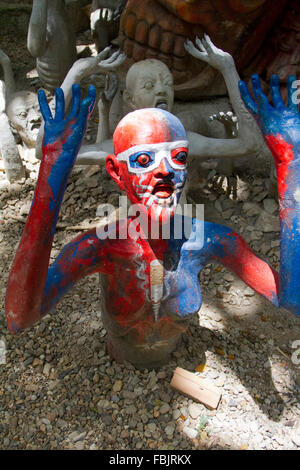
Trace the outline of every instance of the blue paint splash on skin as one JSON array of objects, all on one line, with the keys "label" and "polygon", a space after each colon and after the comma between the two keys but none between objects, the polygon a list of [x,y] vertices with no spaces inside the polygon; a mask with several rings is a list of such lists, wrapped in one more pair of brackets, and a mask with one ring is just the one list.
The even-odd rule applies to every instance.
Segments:
[{"label": "blue paint splash on skin", "polygon": [[283,220],[281,228],[281,266],[280,270],[281,274],[281,278],[280,305],[291,311],[298,316],[300,316],[300,291],[299,287],[300,281],[300,243],[299,245],[300,218],[299,209],[292,222]]},{"label": "blue paint splash on skin", "polygon": [[169,129],[171,135],[171,139],[172,141],[181,140],[187,140],[185,128],[183,126],[180,120],[175,116],[167,111],[163,110],[157,110],[164,116],[165,122],[166,120],[166,125]]},{"label": "blue paint splash on skin", "polygon": [[22,328],[19,328],[12,320],[10,324],[11,325],[10,327],[13,334],[14,334],[18,333],[22,331]]},{"label": "blue paint splash on skin", "polygon": [[[203,247],[203,243],[205,228],[205,222],[187,217],[182,217],[175,215],[171,225],[171,237],[168,241],[168,248],[171,253],[177,253],[178,266],[167,281],[168,283],[168,288],[172,293],[172,297],[170,300],[170,307],[173,312],[180,317],[184,317],[195,314],[201,308],[202,302],[202,293],[198,278],[199,274],[205,265],[207,260],[207,250]],[[182,224],[181,231],[183,235],[181,239],[174,239],[174,224]],[[188,225],[191,229],[190,233],[186,239],[184,228]]]},{"label": "blue paint splash on skin", "polygon": [[[77,280],[79,273],[81,278],[89,271],[93,270],[99,260],[98,251],[96,245],[99,241],[95,234],[85,233],[79,240],[75,240],[66,245],[49,268],[46,282],[44,290],[44,299],[49,299],[51,297],[50,309],[52,308],[69,289],[71,289]],[[42,315],[49,310],[49,302],[47,305],[43,304],[41,310],[41,315]],[[86,242],[88,242],[88,249],[80,247]],[[76,261],[74,270],[70,272],[70,267],[74,265],[74,261]],[[84,263],[84,261],[88,261],[88,263]]]}]

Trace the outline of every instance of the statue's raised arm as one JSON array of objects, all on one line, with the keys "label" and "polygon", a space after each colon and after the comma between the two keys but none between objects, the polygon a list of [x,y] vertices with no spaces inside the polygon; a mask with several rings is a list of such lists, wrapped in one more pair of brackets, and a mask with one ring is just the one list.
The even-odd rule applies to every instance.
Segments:
[{"label": "statue's raised arm", "polygon": [[288,106],[285,105],[281,95],[278,76],[274,74],[271,79],[270,87],[273,105],[270,104],[268,99],[262,90],[258,75],[252,75],[252,85],[254,98],[252,98],[245,83],[240,81],[239,86],[245,105],[254,117],[263,134],[264,138],[274,157],[277,172],[279,204],[279,212],[281,224],[281,255],[280,278],[280,305],[300,315],[300,292],[299,288],[300,276],[300,158],[300,117],[298,105],[295,101],[296,96],[294,84],[296,80],[296,76],[290,76],[287,83],[288,93]]},{"label": "statue's raised arm", "polygon": [[210,138],[191,132],[187,133],[190,145],[190,155],[200,158],[237,157],[253,153],[257,153],[260,149],[263,143],[254,120],[249,114],[246,109],[240,95],[238,85],[240,78],[236,69],[235,63],[233,58],[230,54],[215,46],[207,34],[202,39],[196,38],[194,45],[192,41],[187,40],[185,44],[185,49],[194,57],[209,64],[221,73],[225,82],[232,107],[238,121],[238,134],[236,138],[224,139],[218,139]]},{"label": "statue's raised arm", "polygon": [[[13,333],[34,323],[54,305],[58,300],[63,291],[60,281],[59,268],[48,269],[51,249],[58,216],[68,178],[72,169],[87,126],[87,121],[95,102],[95,88],[90,86],[87,98],[81,100],[79,85],[73,85],[73,101],[70,113],[65,118],[65,106],[63,92],[60,88],[56,90],[56,107],[55,114],[53,118],[44,93],[41,89],[39,95],[40,108],[45,122],[45,133],[43,147],[43,158],[41,164],[33,202],[12,267],[8,282],[6,301],[6,310],[8,326]],[[64,275],[64,290],[71,281],[70,276]],[[73,270],[70,262],[66,262],[67,269]],[[52,293],[50,302],[47,295],[48,291]]]}]

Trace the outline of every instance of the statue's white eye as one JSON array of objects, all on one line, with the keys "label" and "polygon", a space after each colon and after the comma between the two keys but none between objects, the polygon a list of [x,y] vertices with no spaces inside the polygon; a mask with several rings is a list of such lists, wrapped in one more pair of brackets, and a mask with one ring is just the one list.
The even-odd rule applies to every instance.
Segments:
[{"label": "statue's white eye", "polygon": [[167,80],[164,82],[164,85],[169,87],[173,87],[173,80],[171,79]]},{"label": "statue's white eye", "polygon": [[22,111],[19,115],[18,114],[19,118],[24,119],[27,117],[27,112],[26,111]]}]

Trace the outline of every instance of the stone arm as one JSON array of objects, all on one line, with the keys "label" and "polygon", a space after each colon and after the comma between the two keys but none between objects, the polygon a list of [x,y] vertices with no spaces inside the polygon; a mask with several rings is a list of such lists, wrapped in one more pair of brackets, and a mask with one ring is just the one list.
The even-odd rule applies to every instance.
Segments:
[{"label": "stone arm", "polygon": [[110,110],[113,99],[118,89],[119,81],[117,76],[115,73],[111,73],[111,86],[109,86],[110,77],[106,73],[105,82],[105,88],[98,102],[98,109],[99,123],[97,135],[96,139],[96,143],[100,144],[104,141],[110,139],[111,135],[110,136],[109,120]]},{"label": "stone arm", "polygon": [[188,132],[189,148],[189,153],[192,157],[205,158],[230,157],[236,157],[258,152],[262,145],[264,144],[260,134],[257,130],[256,122],[247,111],[240,95],[238,85],[240,78],[237,72],[234,61],[231,55],[219,49],[215,46],[207,35],[204,35],[204,40],[196,39],[197,48],[192,42],[188,40],[185,45],[186,50],[192,55],[197,58],[204,61],[221,72],[225,81],[233,110],[238,120],[238,137],[229,139],[220,139],[208,138],[192,132]]},{"label": "stone arm", "polygon": [[[194,287],[197,282],[199,273],[206,264],[216,261],[229,269],[254,290],[278,307],[279,305],[279,277],[277,272],[266,262],[253,253],[249,247],[239,234],[235,233],[231,228],[214,223],[193,219],[193,228],[190,236],[188,242],[184,243],[181,250],[181,265],[186,267],[182,270],[183,283],[185,278],[189,278],[194,280],[191,284],[191,288],[194,293],[191,297],[195,296],[195,291]],[[176,305],[182,296],[182,303],[190,302],[186,299],[187,288],[184,292],[182,289],[175,301]]]},{"label": "stone arm", "polygon": [[43,55],[46,49],[47,20],[48,10],[48,0],[33,0],[32,11],[29,24],[27,39],[27,47],[30,53],[34,57],[39,57]]},{"label": "stone arm", "polygon": [[96,56],[93,57],[89,57],[77,60],[72,66],[64,80],[63,84],[61,86],[65,96],[66,107],[68,106],[71,98],[71,93],[73,83],[79,83],[84,78],[92,74],[103,73],[113,70],[120,66],[126,58],[125,54],[117,50],[111,54],[111,47],[107,47]]},{"label": "stone arm", "polygon": [[[280,284],[281,276],[266,262],[257,256],[249,247],[242,237],[231,229],[227,227],[207,222],[205,226],[206,242],[205,250],[208,257],[206,262],[216,261],[229,269],[233,272],[249,286],[259,294],[264,297],[277,307],[280,306]],[[300,313],[300,303],[299,305],[299,315]]]},{"label": "stone arm", "polygon": [[73,104],[68,117],[64,120],[64,101],[62,89],[56,89],[56,109],[55,118],[52,118],[44,92],[40,90],[39,95],[40,106],[45,122],[45,134],[43,150],[43,157],[32,205],[12,267],[9,277],[6,298],[6,314],[8,326],[12,334],[31,325],[48,312],[59,300],[64,293],[79,279],[97,270],[101,270],[104,258],[103,254],[104,244],[98,240],[95,231],[91,231],[78,237],[66,246],[53,264],[49,267],[49,261],[57,220],[68,178],[73,166],[86,129],[88,116],[92,111],[95,100],[95,87],[90,87],[87,98],[81,101],[79,84],[73,86]]},{"label": "stone arm", "polygon": [[100,144],[94,144],[84,145],[81,147],[76,160],[76,164],[83,165],[98,165],[105,164],[105,160],[108,155],[114,153],[112,138],[104,141]]}]

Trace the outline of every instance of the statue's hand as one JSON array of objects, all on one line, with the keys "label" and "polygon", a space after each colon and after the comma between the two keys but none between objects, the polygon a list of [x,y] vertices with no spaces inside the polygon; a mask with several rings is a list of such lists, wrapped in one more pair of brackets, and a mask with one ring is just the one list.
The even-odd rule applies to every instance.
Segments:
[{"label": "statue's hand", "polygon": [[283,163],[287,161],[287,154],[292,155],[294,160],[300,156],[300,116],[298,106],[296,102],[296,87],[295,89],[296,80],[296,76],[290,76],[287,83],[288,93],[288,104],[286,107],[283,101],[280,90],[280,83],[277,75],[272,75],[270,83],[270,87],[273,106],[269,103],[268,99],[262,90],[259,76],[256,74],[252,76],[252,84],[254,99],[250,95],[247,85],[242,81],[238,82],[242,98],[246,107],[255,118],[262,132],[266,142],[273,154],[277,163]]},{"label": "statue's hand", "polygon": [[73,98],[71,110],[68,116],[65,119],[65,105],[63,92],[61,88],[56,89],[56,98],[55,117],[52,116],[45,94],[43,90],[38,90],[38,95],[40,107],[45,123],[45,129],[43,147],[44,158],[49,158],[53,163],[53,155],[56,162],[62,154],[70,156],[70,163],[75,160],[85,133],[88,119],[93,110],[95,102],[96,94],[95,87],[91,86],[89,88],[87,97],[81,101],[80,85],[74,84],[72,87]]},{"label": "statue's hand", "polygon": [[234,63],[232,56],[228,53],[216,47],[213,43],[208,35],[204,34],[202,41],[197,36],[195,40],[197,47],[194,45],[192,41],[188,40],[185,43],[185,49],[194,57],[207,63],[216,69],[222,72],[226,67],[232,67]]},{"label": "statue's hand", "polygon": [[[99,101],[98,106],[100,109],[103,108],[110,108],[112,102],[115,96],[118,89],[118,83],[119,85],[118,76],[113,72],[110,74],[106,74],[105,81],[105,85],[104,90],[101,95],[101,99]],[[110,76],[111,78],[111,84],[109,83],[110,81]]]},{"label": "statue's hand", "polygon": [[232,113],[234,112],[229,111],[227,112],[220,112],[216,114],[209,116],[209,121],[214,121],[216,120],[223,124],[226,130],[226,133],[231,137],[236,137],[238,134],[238,120],[237,116]]},{"label": "statue's hand", "polygon": [[93,73],[99,73],[99,72],[115,70],[117,68],[123,63],[126,58],[126,54],[125,53],[120,51],[120,50],[115,51],[112,55],[107,56],[107,54],[104,58],[103,52],[108,50],[108,54],[111,50],[111,46],[103,50],[96,56],[97,60],[97,68],[95,72]]},{"label": "statue's hand", "polygon": [[79,81],[88,76],[92,74],[102,73],[111,70],[115,69],[123,63],[126,57],[125,53],[118,50],[111,54],[111,47],[109,46],[104,49],[96,56],[89,57],[80,59],[75,62],[72,67],[77,81]]}]

